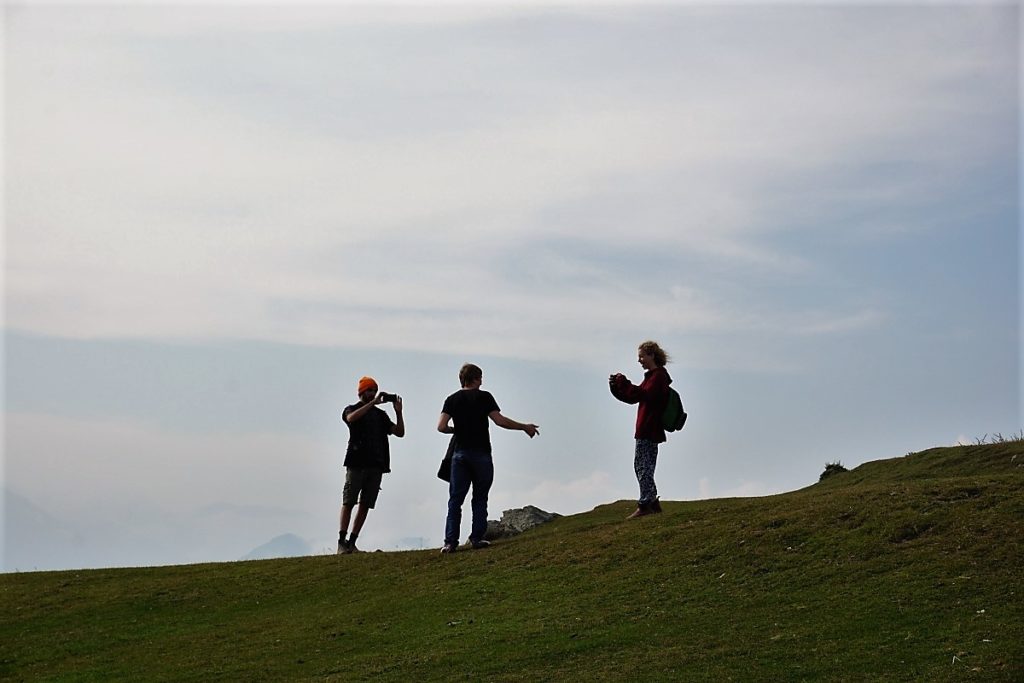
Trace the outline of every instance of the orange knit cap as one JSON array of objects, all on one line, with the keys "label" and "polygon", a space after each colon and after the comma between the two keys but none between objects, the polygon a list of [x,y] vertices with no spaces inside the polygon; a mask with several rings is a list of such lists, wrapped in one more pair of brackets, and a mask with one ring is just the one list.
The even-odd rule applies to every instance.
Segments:
[{"label": "orange knit cap", "polygon": [[376,381],[372,377],[364,376],[359,380],[358,385],[358,389],[357,393],[361,395],[363,393],[371,389],[377,389],[378,386]]}]

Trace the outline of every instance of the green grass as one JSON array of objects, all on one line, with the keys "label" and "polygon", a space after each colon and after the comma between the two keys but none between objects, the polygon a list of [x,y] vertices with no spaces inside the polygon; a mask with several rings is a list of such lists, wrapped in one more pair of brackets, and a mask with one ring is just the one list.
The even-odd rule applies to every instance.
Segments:
[{"label": "green grass", "polygon": [[864,465],[799,491],[763,498],[663,502],[664,514],[625,522],[633,503],[622,501],[562,519],[487,549],[442,556],[435,550],[152,568],[34,573],[0,575],[0,677],[16,680],[394,680],[667,680],[1024,681],[1024,442],[1009,442],[932,450]]}]

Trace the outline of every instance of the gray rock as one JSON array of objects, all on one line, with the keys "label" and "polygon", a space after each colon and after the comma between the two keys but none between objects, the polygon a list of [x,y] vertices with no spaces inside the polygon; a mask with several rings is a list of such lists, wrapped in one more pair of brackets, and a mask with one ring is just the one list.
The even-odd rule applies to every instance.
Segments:
[{"label": "gray rock", "polygon": [[500,522],[507,527],[521,533],[536,526],[546,523],[561,516],[557,513],[552,513],[544,511],[534,506],[527,506],[523,508],[504,511]]},{"label": "gray rock", "polygon": [[527,506],[523,508],[513,509],[504,511],[500,521],[489,520],[485,539],[493,540],[517,535],[532,528],[548,522],[561,516],[557,513],[546,512],[534,506]]},{"label": "gray rock", "polygon": [[500,521],[494,520],[488,520],[488,524],[487,529],[484,535],[484,540],[492,541],[514,535],[516,534],[503,525]]}]

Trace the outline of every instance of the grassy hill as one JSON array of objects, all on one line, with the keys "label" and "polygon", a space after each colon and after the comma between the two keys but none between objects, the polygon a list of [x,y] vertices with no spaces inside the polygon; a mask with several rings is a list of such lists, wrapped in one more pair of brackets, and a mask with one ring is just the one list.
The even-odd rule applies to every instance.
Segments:
[{"label": "grassy hill", "polygon": [[0,575],[0,677],[16,680],[172,680],[176,681],[314,679],[355,680],[804,680],[899,681],[1024,680],[1024,442],[935,449],[861,466],[799,491],[770,497],[663,503],[665,513],[625,523],[633,504],[625,500],[556,521],[489,549],[442,556],[435,550],[168,567]]}]

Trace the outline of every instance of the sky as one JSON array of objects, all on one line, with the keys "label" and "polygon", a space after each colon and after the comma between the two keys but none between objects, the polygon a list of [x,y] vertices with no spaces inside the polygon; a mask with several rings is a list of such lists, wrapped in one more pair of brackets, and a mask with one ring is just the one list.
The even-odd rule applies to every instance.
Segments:
[{"label": "sky", "polygon": [[526,504],[567,515],[638,495],[632,464],[635,409],[611,398],[606,377],[619,371],[640,382],[635,348],[647,338],[660,341],[691,419],[660,450],[656,479],[662,501],[771,495],[812,485],[830,461],[846,466],[1020,432],[1020,9],[1018,3],[714,4],[667,3],[291,4],[55,4],[6,2],[4,8],[3,571],[234,561],[281,534],[297,535],[316,554],[335,550],[347,431],[339,416],[365,374],[404,398],[407,436],[392,440],[392,468],[360,537],[360,548],[389,550],[441,547],[448,489],[434,474],[448,442],[435,425],[464,361],[477,363],[505,416],[541,425],[538,438],[491,427],[496,473],[489,518]]}]

